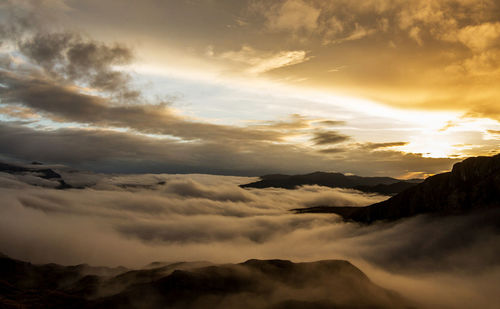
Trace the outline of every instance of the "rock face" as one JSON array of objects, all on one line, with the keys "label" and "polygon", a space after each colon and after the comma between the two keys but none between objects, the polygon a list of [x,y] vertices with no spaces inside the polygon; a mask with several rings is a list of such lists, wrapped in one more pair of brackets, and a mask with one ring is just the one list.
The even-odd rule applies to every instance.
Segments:
[{"label": "rock face", "polygon": [[299,175],[285,175],[277,174],[261,176],[261,180],[249,184],[239,185],[243,188],[266,188],[273,187],[277,188],[294,189],[299,186],[308,185],[317,185],[331,187],[347,188],[356,189],[361,191],[385,194],[394,194],[415,185],[420,180],[401,181],[397,179],[389,177],[373,177],[347,176],[341,173],[314,172],[309,174]]},{"label": "rock face", "polygon": [[340,260],[330,260],[307,263],[294,263],[284,260],[249,260],[240,264],[232,264],[205,266],[199,264],[179,263],[159,267],[128,271],[123,269],[93,268],[83,265],[66,267],[54,264],[36,265],[11,259],[0,255],[0,308],[175,308],[410,308],[409,303],[398,295],[375,285],[357,268],[348,262]]},{"label": "rock face", "polygon": [[[396,220],[400,218],[426,213],[453,214],[468,212],[473,210],[500,207],[500,154],[492,157],[474,157],[455,164],[450,172],[439,174],[429,177],[422,183],[405,190],[385,201],[365,207],[323,207],[321,212],[337,213],[347,220],[369,223],[379,220]],[[304,209],[298,212],[309,212]],[[315,212],[320,212],[316,206]]]}]

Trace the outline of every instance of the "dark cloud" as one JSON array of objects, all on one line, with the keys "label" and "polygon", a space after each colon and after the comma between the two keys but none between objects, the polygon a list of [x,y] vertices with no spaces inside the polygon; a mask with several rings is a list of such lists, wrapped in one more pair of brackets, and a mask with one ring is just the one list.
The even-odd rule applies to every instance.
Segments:
[{"label": "dark cloud", "polygon": [[[375,152],[359,150],[345,152],[350,155],[340,160],[292,145],[240,140],[227,139],[223,142],[184,142],[171,138],[153,138],[132,133],[98,129],[76,129],[36,130],[17,124],[1,123],[0,128],[0,153],[12,158],[24,159],[29,162],[36,160],[43,162],[64,163],[92,170],[114,172],[159,172],[182,173],[194,172],[237,175],[250,175],[255,176],[273,173],[305,173],[316,170],[322,170],[326,166],[331,170],[354,173],[360,175],[368,175],[397,176],[412,171],[419,171],[427,173],[449,169],[457,159],[439,158],[425,158],[420,155],[384,150]],[[393,175],[388,175],[388,171],[394,171]],[[345,156],[344,152],[337,155]]]},{"label": "dark cloud", "polygon": [[327,149],[323,149],[317,150],[320,152],[325,154],[329,154],[340,153],[348,151],[348,149],[344,148],[325,148]]},{"label": "dark cloud", "polygon": [[[226,62],[207,55],[207,46],[221,53],[238,50],[245,46],[278,54],[285,47],[289,50],[306,50],[313,57],[299,66],[291,66],[266,73],[283,80],[292,76],[303,78],[301,84],[322,89],[338,90],[404,108],[439,109],[470,111],[469,116],[498,118],[497,96],[499,50],[498,45],[498,19],[500,7],[498,1],[481,1],[417,0],[410,3],[400,0],[369,0],[360,5],[354,1],[338,0],[325,2],[316,0],[262,1],[243,1],[215,3],[211,1],[185,1],[163,3],[147,0],[138,5],[130,1],[100,1],[70,2],[66,11],[55,9],[57,3],[63,6],[64,1],[25,1],[16,9],[31,8],[33,17],[44,20],[46,24],[52,23],[48,8],[60,14],[59,19],[65,20],[67,28],[76,27],[109,39],[119,38],[131,42],[140,41],[148,50],[148,55],[172,63],[181,56],[195,61],[186,60],[187,65],[207,61],[224,71],[240,71],[241,67],[234,68]],[[188,25],[183,22],[187,15],[192,22]],[[119,2],[121,7],[119,15],[115,9]],[[15,2],[9,1],[11,7],[16,7]]]},{"label": "dark cloud", "polygon": [[117,70],[116,66],[128,65],[133,60],[133,52],[129,48],[119,44],[106,44],[93,40],[71,31],[57,32],[51,32],[47,26],[51,23],[50,18],[54,19],[48,11],[60,11],[67,8],[63,1],[59,2],[35,3],[38,1],[27,1],[19,7],[9,1],[0,9],[0,15],[7,15],[5,22],[0,24],[0,37],[3,43],[8,43],[18,47],[18,51],[24,55],[28,61],[40,67],[49,77],[62,84],[79,83],[97,90],[107,92],[122,100],[138,99],[140,92],[130,87],[130,75],[123,71]]},{"label": "dark cloud", "polygon": [[57,78],[61,78],[71,82],[82,82],[96,89],[120,94],[122,98],[130,98],[137,97],[140,92],[129,89],[130,76],[126,73],[112,69],[116,66],[129,64],[133,58],[132,50],[118,44],[108,45],[87,39],[82,39],[80,36],[73,33],[64,32],[62,33],[37,33],[31,38],[20,42],[20,51],[26,56],[45,69],[48,74]]},{"label": "dark cloud", "polygon": [[[166,102],[149,101],[130,85],[130,75],[119,68],[133,60],[133,52],[123,45],[102,43],[72,32],[54,32],[20,23],[19,29],[25,29],[22,35],[6,38],[16,45],[24,56],[21,62],[7,57],[2,62],[5,68],[0,73],[0,95],[3,105],[0,111],[9,116],[31,120],[41,119],[30,124],[33,129],[4,123],[0,128],[5,134],[1,137],[9,144],[0,151],[5,156],[73,164],[93,170],[138,172],[150,171],[191,172],[255,175],[278,172],[301,173],[324,169],[361,174],[399,176],[428,163],[422,172],[436,172],[448,168],[453,160],[424,158],[420,155],[408,155],[395,151],[381,151],[375,154],[358,146],[346,145],[343,153],[334,148],[318,150],[303,144],[291,142],[290,137],[304,138],[312,134],[312,142],[317,146],[325,146],[345,142],[351,138],[337,131],[323,130],[317,127],[345,124],[341,121],[313,119],[295,113],[285,120],[263,122],[257,125],[242,126],[214,124],[180,115]],[[73,129],[48,129],[44,120],[50,120],[64,126],[70,123]],[[372,162],[378,162],[374,171]],[[155,134],[155,138],[144,134]],[[337,152],[334,159],[331,154]]]},{"label": "dark cloud", "polygon": [[325,126],[335,126],[344,125],[346,124],[345,121],[327,120],[324,120],[320,121],[316,121],[315,123],[316,125]]},{"label": "dark cloud", "polygon": [[342,134],[336,131],[316,131],[311,139],[312,142],[316,145],[325,145],[341,143],[350,139],[350,137]]},{"label": "dark cloud", "polygon": [[73,39],[74,35],[70,33],[59,33],[57,34],[38,34],[29,41],[20,42],[20,51],[40,65],[48,71],[52,71],[57,64],[65,60],[65,56],[63,53]]},{"label": "dark cloud", "polygon": [[[74,122],[104,127],[128,128],[145,133],[175,136],[185,140],[198,140],[220,142],[224,140],[253,140],[257,142],[281,140],[287,133],[279,130],[306,126],[306,121],[298,115],[293,116],[291,123],[268,123],[263,126],[243,128],[191,121],[177,114],[164,102],[150,103],[143,100],[140,92],[130,87],[130,74],[117,70],[116,66],[128,64],[134,58],[131,50],[118,44],[110,45],[84,38],[71,32],[53,33],[40,32],[26,39],[16,38],[22,53],[35,64],[43,68],[43,72],[29,68],[0,71],[0,82],[5,86],[0,89],[0,95],[4,104],[21,104],[42,113],[47,117],[59,122]],[[89,94],[86,87],[109,92],[112,96],[104,96],[100,94]]]},{"label": "dark cloud", "polygon": [[103,170],[121,172],[147,171],[156,172],[198,172],[232,174],[246,174],[257,175],[272,170],[284,170],[293,166],[300,157],[306,170],[318,168],[317,159],[313,156],[304,156],[303,152],[284,145],[273,145],[252,142],[244,143],[240,140],[228,141],[224,143],[204,142],[187,143],[167,138],[156,139],[128,133],[122,133],[106,130],[64,129],[48,131],[40,131],[20,126],[10,126],[3,123],[0,127],[2,144],[0,152],[14,157],[35,159],[44,162],[63,162],[95,170]]},{"label": "dark cloud", "polygon": [[2,17],[2,21],[0,24],[0,46],[5,44],[12,40],[16,41],[29,29],[33,28],[38,24],[42,27],[36,15],[32,11],[26,10],[20,6],[16,6],[13,2],[9,1],[3,1],[0,7],[0,17]]},{"label": "dark cloud", "polygon": [[388,142],[384,143],[366,143],[362,145],[362,147],[367,149],[374,150],[382,148],[386,148],[400,146],[404,146],[408,144],[408,142]]},{"label": "dark cloud", "polygon": [[[334,215],[292,215],[288,209],[320,205],[366,205],[386,198],[353,191],[306,186],[296,191],[273,189],[247,191],[237,187],[249,179],[195,175],[94,175],[58,170],[70,184],[86,183],[85,189],[53,190],[57,183],[31,175],[0,174],[0,251],[34,262],[43,262],[141,265],[156,260],[181,260],[204,259],[220,262],[239,262],[250,258],[279,258],[301,260],[344,258],[359,264],[375,282],[394,289],[431,307],[496,308],[500,302],[498,291],[500,242],[498,223],[500,216],[497,210],[478,215],[434,218],[423,216],[388,224],[377,224],[367,227],[342,222]],[[39,123],[24,124],[0,123],[0,156],[47,162],[62,162],[92,169],[122,172],[199,172],[256,175],[277,172],[300,173],[327,169],[361,174],[396,175],[418,171],[430,173],[448,169],[455,160],[447,158],[426,158],[419,154],[406,154],[386,148],[403,146],[405,142],[357,144],[321,149],[283,143],[289,135],[312,133],[311,125],[334,126],[342,124],[328,120],[319,122],[295,114],[290,120],[269,122],[259,126],[241,127],[210,124],[178,115],[166,104],[147,102],[130,84],[130,75],[115,68],[129,63],[134,54],[122,45],[101,43],[72,33],[51,33],[35,26],[51,21],[43,3],[64,5],[64,1],[42,1],[32,19],[18,10],[0,30],[3,42],[16,42],[28,63],[15,64],[10,57],[1,56],[0,92],[4,112],[29,118],[35,112],[55,121],[79,123],[75,129],[48,129]],[[105,10],[89,9],[93,17],[98,10],[106,16],[106,27],[114,21],[125,34],[139,25],[152,24],[162,39],[183,42],[196,41],[194,49],[205,50],[207,44],[216,44],[221,51],[241,49],[242,37],[258,50],[278,50],[285,32],[289,49],[300,50],[307,46],[313,56],[308,62],[269,73],[303,76],[301,69],[319,73],[310,77],[311,83],[341,86],[373,85],[379,90],[401,85],[402,93],[391,93],[396,105],[416,106],[409,98],[432,98],[424,106],[435,108],[465,106],[474,109],[470,116],[499,117],[495,93],[480,90],[497,88],[497,43],[479,39],[478,32],[487,30],[495,36],[498,5],[495,1],[368,1],[362,5],[352,1],[327,2],[292,0],[269,4],[260,22],[249,19],[243,32],[228,31],[246,3],[230,1],[236,10],[221,9],[211,1],[182,1],[181,11],[171,2],[166,10],[150,5],[145,14],[143,4],[128,2],[135,8],[116,12],[118,1],[71,2],[79,8],[98,3]],[[346,141],[350,138],[339,131],[313,131],[312,143],[325,147]],[[474,84],[442,97],[441,89],[449,90],[450,75],[454,86]],[[325,71],[344,63],[350,64],[340,74]],[[386,98],[371,88],[358,94]],[[145,15],[162,22],[161,28],[145,19]],[[304,9],[285,14],[287,5]],[[273,32],[269,37],[257,30],[265,27]],[[474,104],[478,93],[485,105]],[[162,135],[150,138],[137,132]],[[458,46],[450,51],[442,46]],[[430,48],[419,49],[420,43]]]},{"label": "dark cloud", "polygon": [[270,121],[264,122],[258,125],[254,125],[251,127],[259,128],[263,128],[271,130],[285,130],[287,131],[292,130],[306,129],[310,127],[311,120],[299,114],[293,114],[289,116],[289,119],[280,121]]},{"label": "dark cloud", "polygon": [[103,97],[81,93],[75,86],[65,86],[59,85],[47,79],[31,77],[22,77],[12,73],[0,72],[0,80],[6,87],[0,88],[0,95],[4,104],[21,104],[47,114],[60,121],[85,123],[99,126],[128,128],[147,133],[170,135],[189,140],[197,139],[210,140],[222,140],[226,139],[263,141],[267,140],[278,141],[281,137],[280,133],[272,131],[256,130],[191,121],[187,120],[176,114],[165,104],[118,105]]}]

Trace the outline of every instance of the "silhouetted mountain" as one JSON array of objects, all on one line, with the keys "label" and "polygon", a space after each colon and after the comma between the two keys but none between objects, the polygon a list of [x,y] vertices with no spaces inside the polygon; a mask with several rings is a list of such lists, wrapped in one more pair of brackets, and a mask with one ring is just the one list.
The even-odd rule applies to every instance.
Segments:
[{"label": "silhouetted mountain", "polygon": [[4,255],[0,255],[0,308],[87,308],[87,302],[86,297],[95,294],[98,287],[102,276],[106,274],[113,275],[124,271],[124,268],[119,268],[91,267],[87,265],[66,266],[61,266],[56,264],[36,265],[29,263],[12,259]]},{"label": "silhouetted mountain", "polygon": [[71,266],[62,266],[54,264],[36,265],[16,260],[0,255],[0,308],[210,308],[383,308],[410,308],[409,303],[398,295],[375,285],[362,272],[347,261],[333,260],[304,263],[294,263],[283,260],[250,260],[240,264],[231,264],[207,266],[199,263],[179,263],[139,270],[126,271],[122,268],[93,268],[85,265]]},{"label": "silhouetted mountain", "polygon": [[294,189],[299,186],[308,185],[317,185],[329,187],[349,188],[356,189],[361,191],[385,194],[394,194],[413,186],[419,181],[415,179],[408,181],[403,181],[389,177],[373,177],[349,176],[339,173],[314,172],[309,174],[301,175],[288,175],[276,174],[261,176],[259,181],[247,184],[239,185],[243,188],[266,188],[273,187],[277,188]]},{"label": "silhouetted mountain", "polygon": [[296,212],[326,212],[339,214],[346,220],[368,223],[379,220],[395,220],[406,217],[427,213],[454,214],[468,212],[473,210],[500,207],[500,154],[492,157],[474,157],[455,164],[450,172],[442,173],[429,177],[422,183],[407,189],[385,201],[364,207],[314,207],[310,209],[297,209]]},{"label": "silhouetted mountain", "polygon": [[15,175],[24,175],[28,174],[32,176],[37,177],[48,180],[51,180],[59,182],[57,189],[63,189],[74,188],[65,182],[62,178],[60,174],[49,168],[43,168],[41,163],[36,162],[32,162],[33,167],[30,167],[19,165],[4,163],[0,162],[0,172],[3,172]]},{"label": "silhouetted mountain", "polygon": [[50,179],[57,179],[62,177],[57,173],[51,169],[45,168],[30,168],[19,165],[15,165],[11,164],[3,163],[0,162],[0,172],[4,172],[12,174],[27,173],[27,172],[32,173],[37,173],[39,178]]},{"label": "silhouetted mountain", "polygon": [[370,186],[355,186],[354,189],[365,192],[370,193],[377,193],[387,195],[391,195],[399,193],[409,188],[414,186],[420,182],[399,181],[399,182],[394,183],[390,184],[381,184]]}]

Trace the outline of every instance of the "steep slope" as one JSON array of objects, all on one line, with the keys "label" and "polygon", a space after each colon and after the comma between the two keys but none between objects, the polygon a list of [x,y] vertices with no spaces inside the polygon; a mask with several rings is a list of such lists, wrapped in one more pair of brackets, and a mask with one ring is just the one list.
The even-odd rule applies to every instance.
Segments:
[{"label": "steep slope", "polygon": [[368,193],[377,193],[385,195],[393,195],[401,192],[418,184],[418,182],[402,181],[400,181],[395,183],[389,184],[379,184],[371,186],[363,185],[365,186],[355,186],[354,189]]},{"label": "steep slope", "polygon": [[347,261],[333,260],[305,263],[294,263],[283,260],[250,260],[240,264],[230,264],[206,267],[189,270],[177,270],[170,275],[150,283],[134,286],[119,294],[98,301],[95,308],[160,308],[168,304],[169,308],[362,308],[400,308],[409,307],[409,303],[394,293],[383,289],[373,284],[362,272]]},{"label": "steep slope", "polygon": [[122,268],[91,267],[87,265],[63,266],[55,264],[35,265],[30,263],[12,259],[4,255],[0,254],[0,308],[88,308],[86,297],[95,294],[103,276],[107,275],[112,276],[124,271]]},{"label": "steep slope", "polygon": [[296,210],[302,213],[311,211],[337,213],[347,220],[369,223],[379,220],[396,220],[400,218],[426,213],[453,214],[466,212],[479,209],[500,207],[500,154],[492,157],[474,157],[455,164],[450,172],[435,175],[428,178],[422,183],[405,190],[385,201],[365,207],[320,207]]},{"label": "steep slope", "polygon": [[207,266],[200,266],[207,263],[179,263],[153,268],[142,269],[125,272],[123,269],[93,268],[84,265],[72,266],[62,266],[54,264],[36,265],[0,256],[0,308],[178,308],[368,308],[409,308],[409,302],[392,292],[375,285],[357,268],[348,262],[340,260],[332,260],[304,263],[294,263],[283,260],[249,260],[243,263]]}]

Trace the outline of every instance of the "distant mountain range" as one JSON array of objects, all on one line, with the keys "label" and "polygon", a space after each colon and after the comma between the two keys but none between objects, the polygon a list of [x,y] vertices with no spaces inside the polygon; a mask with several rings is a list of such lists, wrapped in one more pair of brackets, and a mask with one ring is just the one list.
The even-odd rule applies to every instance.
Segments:
[{"label": "distant mountain range", "polygon": [[117,268],[93,267],[87,265],[63,266],[55,264],[37,265],[13,259],[0,254],[0,308],[139,308],[143,309],[154,308],[320,308],[411,308],[408,302],[395,293],[384,289],[374,284],[357,268],[348,262],[341,260],[329,260],[306,263],[294,263],[284,260],[249,260],[240,264],[209,265],[203,262],[166,264],[157,263],[138,270],[131,270],[121,267]]},{"label": "distant mountain range", "polygon": [[389,177],[365,177],[350,175],[345,175],[341,173],[314,172],[314,173],[299,175],[290,175],[274,174],[261,176],[259,181],[247,184],[239,185],[243,188],[266,188],[273,187],[277,188],[294,189],[300,186],[307,185],[316,185],[330,187],[347,188],[359,190],[365,192],[376,193],[390,195],[398,193],[419,183],[424,180],[419,179],[401,180]]},{"label": "distant mountain range", "polygon": [[[330,187],[349,188],[362,191],[390,195],[395,195],[387,200],[365,207],[359,207],[320,205],[308,208],[292,209],[298,213],[334,213],[342,216],[345,220],[366,223],[382,220],[393,220],[425,213],[450,214],[456,214],[481,209],[500,207],[500,154],[490,157],[473,157],[455,164],[450,172],[443,173],[432,176],[424,180],[416,179],[402,181],[391,177],[372,177],[350,176],[339,173],[318,172],[302,175],[286,175],[276,174],[262,176],[259,181],[239,186],[243,188],[267,188],[271,187],[292,189],[305,185],[317,185]],[[27,165],[0,163],[0,172],[12,174],[19,177],[30,176],[22,180],[33,185],[49,186],[57,189],[84,188],[86,185],[76,185],[63,179],[59,171],[35,162]]]},{"label": "distant mountain range", "polygon": [[[387,195],[393,195],[413,186],[424,180],[419,179],[401,180],[389,177],[371,177],[349,176],[339,173],[316,172],[303,175],[285,175],[277,174],[261,176],[261,180],[256,182],[240,185],[243,188],[265,188],[272,187],[290,189],[294,189],[303,185],[317,185],[331,187],[347,188],[354,189],[369,193],[377,193]],[[69,171],[63,172],[60,166],[53,167],[49,165],[46,166],[38,162],[33,162],[30,164],[19,164],[0,162],[0,172],[8,173],[13,175],[22,176],[31,176],[22,180],[32,185],[39,186],[49,187],[57,189],[82,189],[88,186],[88,184],[75,184],[65,178]],[[122,186],[146,187],[150,187],[151,185],[132,184]],[[43,182],[37,181],[37,179],[48,180]],[[70,174],[76,172],[73,170],[69,170]]]},{"label": "distant mountain range", "polygon": [[455,164],[450,172],[442,173],[429,177],[421,183],[407,189],[385,201],[364,207],[338,207],[320,206],[294,210],[299,213],[333,213],[341,215],[345,220],[369,223],[380,220],[393,220],[425,213],[450,214],[458,214],[476,210],[500,207],[500,154],[490,157],[473,157]]},{"label": "distant mountain range", "polygon": [[60,189],[67,189],[74,187],[68,184],[67,184],[60,174],[54,171],[53,169],[44,167],[41,163],[37,162],[33,162],[29,165],[21,165],[5,163],[0,162],[0,172],[7,173],[15,175],[24,175],[28,174],[39,178],[52,181],[56,183],[55,188]]}]

